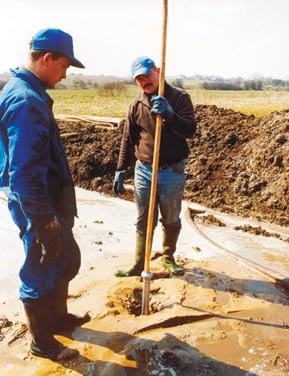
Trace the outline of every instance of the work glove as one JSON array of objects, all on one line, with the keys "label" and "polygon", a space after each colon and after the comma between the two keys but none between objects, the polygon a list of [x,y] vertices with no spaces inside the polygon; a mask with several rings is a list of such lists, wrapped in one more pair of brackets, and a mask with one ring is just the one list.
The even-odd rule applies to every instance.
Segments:
[{"label": "work glove", "polygon": [[151,99],[152,108],[151,111],[152,114],[160,115],[166,120],[170,120],[172,117],[174,113],[174,111],[165,97],[153,95]]},{"label": "work glove", "polygon": [[48,265],[56,261],[62,251],[61,232],[61,228],[58,220],[55,216],[50,222],[43,226],[38,229],[37,234],[37,241],[41,246],[41,256],[40,263],[44,265]]},{"label": "work glove", "polygon": [[113,183],[113,190],[114,194],[119,195],[124,193],[125,191],[125,189],[123,184],[124,180],[126,177],[126,170],[121,170],[123,171],[116,171]]}]

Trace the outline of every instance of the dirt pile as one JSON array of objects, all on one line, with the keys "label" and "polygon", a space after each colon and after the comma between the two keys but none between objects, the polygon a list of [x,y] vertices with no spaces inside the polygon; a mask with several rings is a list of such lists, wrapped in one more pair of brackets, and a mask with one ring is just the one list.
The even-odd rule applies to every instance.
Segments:
[{"label": "dirt pile", "polygon": [[117,162],[119,149],[121,138],[121,133],[120,129],[116,129],[110,128],[106,129],[97,127],[90,122],[75,120],[77,121],[68,121],[62,120],[58,122],[62,139],[75,184],[83,188],[107,193],[111,193],[112,184]]},{"label": "dirt pile", "polygon": [[281,234],[273,232],[269,232],[260,226],[252,226],[248,224],[241,226],[236,226],[233,228],[237,231],[241,231],[249,233],[255,235],[261,235],[267,237],[274,237],[283,241],[289,242],[289,238],[285,237],[285,238],[281,236]]},{"label": "dirt pile", "polygon": [[274,113],[264,119],[259,119],[228,110],[220,109],[214,106],[199,106],[197,110],[198,130],[196,137],[190,142],[191,152],[188,165],[188,180],[185,198],[202,203],[211,207],[246,215],[251,215],[260,219],[265,219],[283,224],[288,224],[288,202],[286,195],[288,188],[288,161],[289,111]]},{"label": "dirt pile", "polygon": [[[289,187],[289,110],[273,113],[269,116],[261,119],[213,106],[200,105],[195,107],[198,126],[197,134],[189,143],[191,153],[188,160],[185,199],[197,202],[218,209],[286,225],[289,225],[289,206],[287,198]],[[59,121],[65,148],[76,184],[84,188],[110,193],[118,156],[122,128],[109,130],[97,128],[90,123],[77,121],[73,122]],[[129,175],[131,182],[133,177],[131,168]]]},{"label": "dirt pile", "polygon": [[205,226],[213,226],[222,227],[226,227],[226,224],[221,221],[211,214],[207,214],[209,215],[193,215],[191,218],[197,223],[201,224]]}]

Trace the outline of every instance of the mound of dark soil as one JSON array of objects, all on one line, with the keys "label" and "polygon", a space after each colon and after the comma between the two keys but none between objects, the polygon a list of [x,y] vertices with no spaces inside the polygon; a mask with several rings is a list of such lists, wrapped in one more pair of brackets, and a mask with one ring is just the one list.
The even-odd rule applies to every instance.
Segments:
[{"label": "mound of dark soil", "polygon": [[[289,110],[273,113],[269,116],[261,119],[213,106],[198,105],[196,109],[196,116],[198,127],[196,135],[189,143],[191,153],[188,160],[187,171],[187,183],[185,193],[185,199],[200,203],[210,207],[222,210],[286,225],[289,225],[289,202],[288,198],[289,186]],[[89,123],[76,121],[70,122],[60,121],[59,123],[66,151],[75,183],[79,186],[89,189],[107,193],[111,192],[112,183],[116,166],[121,137],[122,127],[118,129],[100,129]],[[129,173],[130,180],[133,176],[132,168]]]},{"label": "mound of dark soil", "polygon": [[289,146],[288,141],[289,133],[289,111],[274,113],[264,119],[258,119],[228,110],[220,109],[214,106],[199,106],[197,110],[198,130],[196,137],[190,142],[191,152],[188,165],[188,182],[185,197],[190,200],[199,202],[211,207],[240,214],[283,224],[288,224],[289,207],[287,197],[289,177]]},{"label": "mound of dark soil", "polygon": [[99,128],[89,122],[81,121],[68,121],[63,120],[58,122],[62,139],[71,170],[74,181],[77,186],[91,190],[95,190],[100,192],[111,193],[112,187],[112,183],[116,167],[121,139],[121,131],[117,128],[109,128],[107,129]]}]

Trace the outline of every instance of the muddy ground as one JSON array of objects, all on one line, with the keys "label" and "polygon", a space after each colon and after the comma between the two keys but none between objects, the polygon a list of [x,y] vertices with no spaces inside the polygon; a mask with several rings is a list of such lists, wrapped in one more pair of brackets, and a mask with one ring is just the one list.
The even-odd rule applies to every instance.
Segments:
[{"label": "muddy ground", "polygon": [[[72,332],[64,332],[56,338],[64,344],[79,349],[80,355],[71,362],[59,363],[30,356],[28,351],[30,339],[20,303],[13,298],[3,302],[0,314],[0,374],[13,376],[20,373],[24,376],[66,375],[111,376],[289,376],[289,293],[261,272],[229,256],[224,248],[231,249],[236,253],[280,272],[285,278],[288,274],[288,228],[275,224],[288,225],[289,206],[287,200],[289,158],[288,147],[289,127],[289,110],[261,119],[212,106],[196,106],[198,129],[195,138],[189,141],[191,152],[188,162],[185,198],[189,201],[207,206],[195,205],[182,220],[183,228],[178,246],[178,262],[184,266],[186,273],[183,277],[168,278],[158,258],[151,263],[154,278],[151,284],[150,316],[140,316],[142,281],[137,277],[118,279],[113,276],[115,270],[131,265],[134,245],[134,204],[92,192],[77,190],[79,213],[74,231],[81,248],[86,265],[71,283],[69,305],[72,312],[88,310],[93,320]],[[111,190],[121,137],[121,128],[98,128],[89,121],[61,120],[59,124],[65,148],[76,185],[94,191],[111,194]],[[214,241],[215,247],[197,232],[194,224]],[[246,217],[273,222],[273,226],[257,221],[248,221]],[[155,251],[160,250],[161,238],[156,229],[157,245]],[[132,183],[133,167],[130,167],[128,183]],[[220,249],[223,254],[216,253],[216,242],[221,245]],[[132,200],[132,193],[128,192],[124,198]],[[242,218],[227,215],[228,213],[239,214]]]},{"label": "muddy ground", "polygon": [[[289,225],[289,203],[288,199],[289,179],[289,110],[273,113],[269,116],[264,118],[257,118],[214,106],[198,105],[196,109],[196,117],[198,129],[194,138],[189,140],[190,152],[187,168],[187,183],[184,198],[220,210],[285,225]],[[110,193],[113,178],[116,166],[122,128],[109,130],[99,129],[89,122],[82,121],[59,121],[65,148],[76,184],[84,188],[101,192]],[[132,182],[132,168],[130,168],[128,182]]]},{"label": "muddy ground", "polygon": [[[142,291],[142,283],[139,277],[117,278],[112,274],[119,268],[127,268],[133,260],[134,203],[98,194],[94,192],[77,189],[79,216],[76,220],[74,233],[82,251],[82,269],[70,285],[69,298],[69,311],[79,313],[88,310],[92,320],[72,332],[63,332],[55,337],[62,343],[79,350],[80,355],[71,362],[54,362],[31,356],[29,349],[30,338],[20,302],[13,299],[7,299],[1,303],[0,326],[0,374],[7,376],[21,375],[26,376],[75,375],[94,376],[284,376],[289,375],[289,293],[273,283],[262,273],[233,259],[229,255],[216,253],[208,239],[198,235],[192,221],[194,218],[200,230],[217,243],[228,246],[227,240],[238,243],[243,255],[266,264],[288,275],[288,244],[281,239],[289,235],[289,229],[279,226],[268,226],[264,223],[259,224],[262,230],[259,235],[234,229],[237,223],[243,228],[255,227],[257,222],[247,220],[194,205],[188,213],[184,206],[182,216],[183,230],[179,239],[177,261],[184,266],[186,272],[184,276],[171,278],[164,272],[160,258],[151,262],[151,269],[154,274],[150,291],[150,316],[140,316]],[[154,251],[158,250],[161,243],[161,233],[157,227],[154,240]],[[12,235],[16,241],[17,234],[12,232],[7,235],[7,245]],[[281,237],[272,236],[273,231]],[[3,201],[0,209],[5,210]]]}]

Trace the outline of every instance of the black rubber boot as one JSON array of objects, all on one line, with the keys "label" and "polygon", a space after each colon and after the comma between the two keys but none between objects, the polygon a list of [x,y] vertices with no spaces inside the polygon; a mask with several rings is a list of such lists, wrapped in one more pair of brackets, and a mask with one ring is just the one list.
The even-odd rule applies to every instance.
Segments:
[{"label": "black rubber boot", "polygon": [[163,229],[163,255],[162,262],[165,269],[170,272],[171,275],[183,275],[184,273],[184,268],[176,264],[175,260],[173,255],[176,250],[176,246],[180,231],[180,227],[177,227],[172,226],[164,228]]},{"label": "black rubber boot", "polygon": [[115,274],[115,276],[120,277],[136,276],[140,276],[144,268],[145,249],[146,245],[146,236],[143,235],[137,232],[136,235],[136,239],[135,258],[135,262],[133,266],[128,270],[118,270]]},{"label": "black rubber boot", "polygon": [[68,281],[62,281],[55,290],[51,297],[51,305],[53,308],[53,318],[52,329],[55,334],[64,330],[71,329],[78,327],[89,321],[90,321],[90,315],[87,313],[83,315],[79,315],[68,313],[67,305],[68,293]]},{"label": "black rubber boot", "polygon": [[32,338],[30,349],[32,354],[38,356],[58,361],[64,361],[69,360],[77,356],[79,353],[76,349],[72,349],[64,346],[53,337],[51,326],[52,325],[51,318],[51,312],[50,299],[46,298],[42,298],[37,300],[23,303],[28,325]]}]

